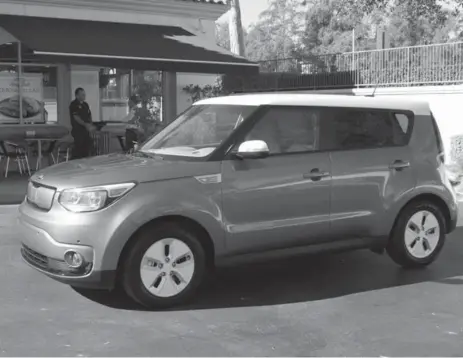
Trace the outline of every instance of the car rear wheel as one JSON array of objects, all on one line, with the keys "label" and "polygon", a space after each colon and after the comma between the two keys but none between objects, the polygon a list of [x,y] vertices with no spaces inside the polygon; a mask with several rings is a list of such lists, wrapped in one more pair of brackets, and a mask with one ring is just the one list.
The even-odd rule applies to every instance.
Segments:
[{"label": "car rear wheel", "polygon": [[409,268],[423,267],[432,263],[437,257],[441,251],[445,241],[445,236],[446,230],[444,217],[439,207],[432,203],[428,202],[417,202],[409,205],[402,211],[396,223],[387,247],[387,251],[390,257],[398,264],[404,267]]},{"label": "car rear wheel", "polygon": [[157,226],[149,230],[142,232],[127,254],[123,264],[122,283],[125,290],[130,297],[144,306],[150,308],[166,308],[187,302],[194,294],[204,279],[206,266],[206,259],[204,250],[198,238],[193,234],[172,223],[165,223]]}]

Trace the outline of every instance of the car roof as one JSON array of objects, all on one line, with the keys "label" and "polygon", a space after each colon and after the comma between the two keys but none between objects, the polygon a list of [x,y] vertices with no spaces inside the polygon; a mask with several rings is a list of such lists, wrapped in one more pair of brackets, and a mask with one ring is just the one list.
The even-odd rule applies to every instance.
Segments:
[{"label": "car roof", "polygon": [[296,106],[346,107],[357,108],[389,109],[411,111],[418,115],[430,115],[430,110],[429,103],[425,101],[413,100],[401,97],[389,96],[376,97],[366,96],[324,94],[280,93],[260,93],[256,94],[245,94],[225,96],[206,99],[196,102],[195,105],[245,105],[254,106],[273,105]]}]

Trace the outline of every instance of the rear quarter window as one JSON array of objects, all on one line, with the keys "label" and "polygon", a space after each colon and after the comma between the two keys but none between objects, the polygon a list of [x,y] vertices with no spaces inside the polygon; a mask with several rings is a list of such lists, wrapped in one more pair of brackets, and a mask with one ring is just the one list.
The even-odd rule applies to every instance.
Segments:
[{"label": "rear quarter window", "polygon": [[410,139],[412,131],[413,123],[413,118],[414,120],[413,114],[410,114],[393,112],[391,114],[392,118],[392,122],[394,133],[393,132],[395,144],[399,146],[403,145],[407,145]]},{"label": "rear quarter window", "polygon": [[389,110],[367,109],[337,108],[332,113],[329,119],[322,125],[321,142],[321,147],[326,150],[344,150],[369,149],[387,147],[402,146],[407,145],[410,139],[413,123],[413,114],[409,113]]}]

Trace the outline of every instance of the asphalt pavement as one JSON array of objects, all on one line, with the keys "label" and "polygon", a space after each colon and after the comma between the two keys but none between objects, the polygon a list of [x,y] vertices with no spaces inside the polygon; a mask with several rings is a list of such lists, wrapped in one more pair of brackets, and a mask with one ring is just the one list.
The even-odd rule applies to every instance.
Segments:
[{"label": "asphalt pavement", "polygon": [[306,257],[245,267],[224,269],[204,288],[196,301],[190,305],[164,312],[146,311],[133,304],[122,295],[96,293],[83,295],[36,272],[21,261],[14,228],[3,228],[0,237],[0,355],[5,356],[386,356],[462,356],[463,345],[463,228],[451,235],[438,261],[425,270],[404,271],[391,262],[386,255],[380,256],[367,251],[330,255]]}]

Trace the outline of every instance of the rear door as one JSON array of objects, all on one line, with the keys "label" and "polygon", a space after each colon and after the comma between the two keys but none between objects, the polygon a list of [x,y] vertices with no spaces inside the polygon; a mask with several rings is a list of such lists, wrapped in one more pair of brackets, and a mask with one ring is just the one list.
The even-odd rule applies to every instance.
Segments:
[{"label": "rear door", "polygon": [[390,216],[395,215],[391,208],[407,192],[415,187],[415,180],[412,168],[412,157],[408,144],[413,126],[413,113],[384,110],[339,108],[333,112],[333,116],[322,124],[321,148],[329,152],[332,166],[331,217],[331,231],[335,240],[368,237],[381,237],[389,233]]}]

